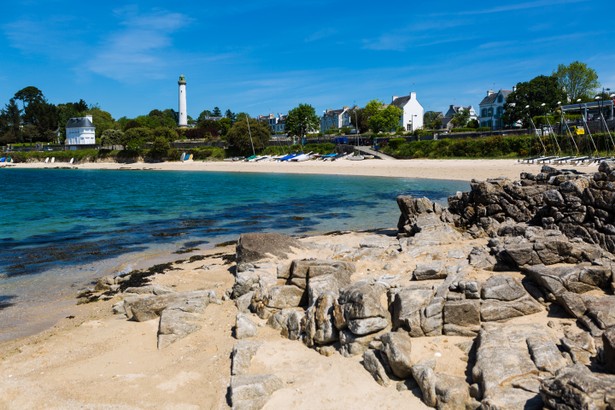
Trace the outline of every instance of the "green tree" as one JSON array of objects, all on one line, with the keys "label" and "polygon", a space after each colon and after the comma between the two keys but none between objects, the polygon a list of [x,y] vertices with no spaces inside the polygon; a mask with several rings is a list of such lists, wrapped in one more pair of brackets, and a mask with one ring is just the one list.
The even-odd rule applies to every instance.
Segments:
[{"label": "green tree", "polygon": [[379,100],[376,99],[369,101],[366,105],[362,110],[361,117],[359,121],[362,129],[368,130],[371,128],[370,121],[371,117],[375,115],[384,107],[384,103]]},{"label": "green tree", "polygon": [[389,105],[385,107],[378,110],[377,112],[370,116],[369,121],[370,129],[374,132],[378,133],[383,132],[388,132],[396,130],[399,126],[401,117],[403,113],[402,109],[393,105]]},{"label": "green tree", "polygon": [[457,111],[453,116],[451,120],[451,122],[454,126],[459,128],[466,127],[467,124],[470,119],[470,112],[462,107],[457,110]]},{"label": "green tree", "polygon": [[266,147],[270,137],[270,128],[255,119],[250,118],[245,114],[237,114],[237,120],[228,131],[227,136],[227,140],[229,144],[238,154],[245,155],[252,155],[252,145],[255,151],[259,151]]},{"label": "green tree", "polygon": [[555,76],[546,76],[542,75],[536,77],[528,82],[518,83],[515,90],[508,95],[504,109],[503,122],[505,126],[511,126],[519,120],[521,120],[524,127],[530,126],[530,118],[543,115],[556,107],[559,101],[565,101],[565,95]]},{"label": "green tree", "polygon": [[16,103],[15,99],[11,98],[0,114],[2,118],[2,127],[1,131],[3,141],[10,143],[23,141],[23,136],[21,130],[21,110]]},{"label": "green tree", "polygon": [[236,114],[235,114],[229,109],[227,109],[225,113],[225,117],[233,122],[236,120]]},{"label": "green tree", "polygon": [[124,137],[124,132],[118,129],[108,129],[102,132],[101,139],[101,145],[106,147],[110,146],[114,146],[121,145],[124,149],[126,141]]},{"label": "green tree", "polygon": [[98,107],[92,107],[85,113],[92,116],[93,122],[96,128],[95,131],[96,138],[100,138],[106,130],[115,129],[119,129],[119,124],[117,124],[110,113],[101,109]]},{"label": "green tree", "polygon": [[441,119],[442,121],[443,116],[441,112],[430,111],[426,111],[424,115],[424,124],[427,129],[440,129],[442,124]]},{"label": "green tree", "polygon": [[36,87],[32,86],[28,86],[16,92],[14,96],[14,99],[22,102],[22,110],[24,111],[32,103],[45,101],[44,95],[41,90]]},{"label": "green tree", "polygon": [[144,148],[146,143],[153,141],[153,134],[152,130],[146,127],[136,127],[128,129],[124,133],[124,140],[122,145],[128,150],[138,152],[142,151]]},{"label": "green tree", "polygon": [[[303,138],[310,132],[319,128],[320,121],[313,107],[308,104],[300,104],[289,111],[286,120],[286,129],[289,135],[299,137],[301,142],[303,142]],[[265,125],[268,130],[270,128]]]},{"label": "green tree", "polygon": [[575,61],[567,66],[563,64],[558,65],[557,69],[553,74],[557,79],[560,88],[564,90],[572,102],[576,102],[578,98],[585,100],[590,100],[595,91],[600,85],[598,81],[598,76],[595,70],[589,67],[583,62]]},{"label": "green tree", "polygon": [[149,154],[152,158],[161,159],[167,156],[169,151],[171,147],[169,140],[163,136],[156,136],[153,141],[151,149],[149,150]]}]

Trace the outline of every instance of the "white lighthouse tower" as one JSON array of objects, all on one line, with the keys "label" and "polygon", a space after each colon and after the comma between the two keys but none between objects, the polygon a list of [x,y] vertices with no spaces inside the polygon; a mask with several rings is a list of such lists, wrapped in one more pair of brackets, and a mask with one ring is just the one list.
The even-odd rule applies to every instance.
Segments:
[{"label": "white lighthouse tower", "polygon": [[186,81],[183,73],[179,78],[178,84],[179,88],[179,110],[178,127],[187,127],[188,123],[187,122],[187,110],[186,87]]}]

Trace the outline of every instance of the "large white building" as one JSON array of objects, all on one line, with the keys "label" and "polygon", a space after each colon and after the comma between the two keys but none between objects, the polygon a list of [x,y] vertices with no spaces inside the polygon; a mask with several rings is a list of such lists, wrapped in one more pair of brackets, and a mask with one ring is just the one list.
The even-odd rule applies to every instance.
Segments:
[{"label": "large white building", "polygon": [[406,131],[414,131],[423,128],[424,109],[418,101],[416,97],[416,92],[411,92],[408,96],[398,97],[393,95],[391,104],[400,108],[404,111],[400,120],[400,126]]},{"label": "large white building", "polygon": [[77,117],[69,119],[66,125],[66,136],[65,145],[69,146],[73,150],[78,148],[80,146],[86,146],[95,145],[95,127],[93,123],[93,118],[90,114],[83,117]]}]

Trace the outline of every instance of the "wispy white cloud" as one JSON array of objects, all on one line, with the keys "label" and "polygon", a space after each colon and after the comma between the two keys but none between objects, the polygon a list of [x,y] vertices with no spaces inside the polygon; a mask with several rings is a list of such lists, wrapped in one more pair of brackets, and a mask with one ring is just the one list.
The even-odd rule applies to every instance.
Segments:
[{"label": "wispy white cloud", "polygon": [[337,34],[338,32],[339,31],[333,28],[326,28],[317,31],[310,34],[305,38],[305,42],[308,43],[317,41],[325,39],[333,36]]},{"label": "wispy white cloud", "polygon": [[472,15],[491,14],[515,11],[520,11],[530,9],[549,7],[553,6],[587,2],[591,0],[538,0],[534,1],[512,4],[495,6],[490,8],[475,10],[466,10],[456,13],[458,15]]},{"label": "wispy white cloud", "polygon": [[143,79],[160,79],[166,77],[166,70],[173,55],[173,34],[192,23],[192,19],[184,14],[159,10],[143,14],[133,7],[121,8],[114,13],[120,18],[119,24],[122,28],[109,34],[103,38],[91,57],[85,64],[85,68],[94,73],[123,82],[130,81],[139,81]]},{"label": "wispy white cloud", "polygon": [[25,18],[8,23],[2,26],[2,30],[11,46],[28,55],[43,55],[52,56],[62,59],[69,59],[75,55],[74,50],[81,46],[79,26],[76,22],[76,18],[69,16],[51,16],[46,19],[36,19]]}]

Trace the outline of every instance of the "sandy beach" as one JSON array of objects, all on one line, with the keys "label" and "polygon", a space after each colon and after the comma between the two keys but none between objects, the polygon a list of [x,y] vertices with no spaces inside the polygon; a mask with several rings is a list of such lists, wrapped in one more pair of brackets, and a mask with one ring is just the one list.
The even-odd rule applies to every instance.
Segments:
[{"label": "sandy beach", "polygon": [[[537,164],[523,164],[511,159],[449,160],[431,160],[423,159],[401,160],[372,160],[356,161],[341,160],[330,162],[317,161],[295,162],[287,162],[201,161],[179,162],[147,163],[142,162],[127,164],[111,162],[97,162],[78,164],[74,166],[79,169],[122,169],[129,170],[136,169],[186,171],[235,172],[317,174],[345,175],[437,179],[469,181],[473,179],[484,180],[489,178],[504,177],[517,180],[521,172],[538,173],[543,165]],[[69,166],[64,163],[47,164],[40,162],[14,164],[18,168],[52,168]]]},{"label": "sandy beach", "polygon": [[[114,313],[112,307],[120,299],[75,305],[68,316],[53,327],[36,335],[0,343],[0,409],[49,408],[118,408],[213,409],[228,408],[226,395],[230,376],[230,355],[235,341],[231,332],[237,311],[234,301],[224,298],[235,281],[228,258],[235,254],[233,245],[201,252],[203,259],[193,262],[176,262],[176,269],[164,275],[156,275],[154,282],[179,291],[213,289],[220,301],[207,307],[202,329],[162,350],[156,348],[157,320],[136,323]],[[398,391],[395,385],[385,387],[378,385],[362,367],[360,357],[344,358],[338,354],[326,357],[296,341],[286,340],[260,320],[257,340],[263,343],[252,363],[252,371],[275,372],[285,383],[285,388],[275,393],[266,408],[427,408],[411,390]],[[278,173],[297,173],[464,180],[504,177],[517,180],[521,172],[538,173],[542,165],[521,164],[514,160],[368,160],[359,162],[352,161],[288,163],[208,162],[119,164],[115,163],[89,163],[76,165],[80,169],[130,169]],[[445,337],[416,341],[416,357],[446,354],[439,365],[462,377],[465,370],[460,359],[462,352],[453,346],[460,340]],[[68,164],[16,163],[15,168],[62,168]],[[338,247],[347,246],[343,241],[358,240],[340,235]],[[382,269],[379,264],[364,266],[366,272]],[[538,320],[546,321],[544,314]]]}]

